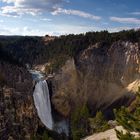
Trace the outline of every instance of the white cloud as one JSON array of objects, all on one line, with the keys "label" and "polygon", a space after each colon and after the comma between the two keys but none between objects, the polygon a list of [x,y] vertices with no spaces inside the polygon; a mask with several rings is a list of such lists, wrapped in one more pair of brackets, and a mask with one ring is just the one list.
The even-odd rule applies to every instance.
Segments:
[{"label": "white cloud", "polygon": [[14,28],[10,27],[12,28],[8,27],[0,27],[0,35],[41,35],[39,36],[47,34],[45,33],[47,32],[37,29],[32,29],[26,26],[22,28],[16,27],[18,28]]},{"label": "white cloud", "polygon": [[51,12],[55,10],[56,10],[56,8],[60,6],[63,1],[64,3],[64,0],[38,0],[40,1],[36,0],[0,0],[1,1],[7,4],[7,6],[4,6],[0,8],[1,12],[1,14],[10,16],[10,15],[13,16],[20,16],[24,14],[36,15],[47,11],[47,12]]},{"label": "white cloud", "polygon": [[[129,30],[133,28],[125,26],[123,27],[111,27],[105,28],[94,26],[75,26],[69,25],[71,26],[67,25],[69,26],[62,25],[62,26],[57,27],[57,29],[55,33],[53,32],[52,31],[51,35],[59,35],[70,34],[74,34],[85,33],[91,31],[91,32],[94,31],[101,31],[106,30],[111,33],[114,32],[118,32],[124,30]],[[139,29],[139,27],[135,27],[134,29]]]},{"label": "white cloud", "polygon": [[114,17],[110,17],[110,20],[115,22],[124,23],[136,24],[140,24],[140,19],[136,18],[128,18]]},{"label": "white cloud", "polygon": [[1,15],[7,16],[11,16],[15,17],[20,16],[24,14],[29,14],[34,16],[38,14],[40,14],[40,10],[38,9],[33,9],[29,8],[31,9],[26,8],[22,8],[14,6],[6,6],[1,8],[2,12],[1,10]]},{"label": "white cloud", "polygon": [[130,14],[135,15],[140,15],[140,12],[133,12]]},{"label": "white cloud", "polygon": [[[83,26],[66,25],[62,24],[58,25],[53,24],[49,27],[51,27],[51,30],[47,30],[47,27],[45,31],[44,29],[37,29],[30,27],[26,26],[22,27],[24,28],[20,27],[21,28],[17,27],[18,28],[8,27],[8,28],[3,25],[4,26],[0,26],[0,34],[3,35],[36,35],[43,36],[47,34],[52,35],[58,35],[56,36],[60,35],[69,34],[74,34],[85,33],[89,31],[97,31],[108,30],[110,32],[117,32],[123,30],[128,30],[132,28],[130,27],[122,27],[108,28],[104,28],[95,26],[91,26],[81,25]],[[137,29],[136,27],[135,29]]]},{"label": "white cloud", "polygon": [[125,26],[124,27],[120,27],[108,28],[106,29],[110,32],[118,32],[124,30],[129,30],[133,28]]},{"label": "white cloud", "polygon": [[36,0],[0,0],[0,1],[4,2],[8,4],[12,4],[17,7],[21,7],[24,8],[22,7],[33,8],[42,8],[40,9],[44,8],[48,8],[46,7],[50,6],[48,7],[52,6],[50,7],[55,6],[60,4],[65,1],[63,0],[38,0],[40,1]]},{"label": "white cloud", "polygon": [[80,16],[81,17],[90,19],[95,20],[99,20],[102,18],[100,16],[96,16],[94,15],[83,11],[75,10],[70,9],[70,10],[59,8],[52,12],[53,15],[64,14],[69,15]]},{"label": "white cloud", "polygon": [[52,21],[52,19],[46,18],[41,18],[43,19],[39,19],[43,21],[48,21],[48,22]]},{"label": "white cloud", "polygon": [[0,35],[11,35],[11,33],[8,29],[4,28],[3,28],[1,29],[0,30]]},{"label": "white cloud", "polygon": [[38,14],[49,12],[53,14],[54,15],[62,14],[78,16],[85,18],[86,18],[94,20],[99,20],[102,18],[100,17],[83,11],[68,9],[70,10],[64,9],[62,7],[62,3],[64,2],[69,3],[69,1],[67,0],[0,0],[1,1],[7,3],[7,6],[1,7],[0,10],[1,10],[0,14],[4,16],[11,16],[15,17],[24,15],[25,14],[29,14],[34,16]]},{"label": "white cloud", "polygon": [[0,16],[7,17],[11,17],[15,18],[20,17],[19,15],[15,14],[10,14],[2,13],[0,10]]}]

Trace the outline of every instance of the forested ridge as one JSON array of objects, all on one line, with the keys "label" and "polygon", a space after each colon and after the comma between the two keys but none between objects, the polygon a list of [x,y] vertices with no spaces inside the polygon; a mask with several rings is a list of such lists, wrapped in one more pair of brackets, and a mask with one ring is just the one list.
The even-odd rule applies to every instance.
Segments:
[{"label": "forested ridge", "polygon": [[[60,63],[59,60],[63,63],[65,63],[63,61],[67,60],[68,57],[76,57],[78,53],[92,45],[97,43],[104,44],[100,46],[109,46],[114,42],[120,40],[125,41],[136,42],[140,42],[140,30],[134,31],[136,30],[131,30],[127,31],[123,31],[116,33],[109,33],[108,31],[94,32],[87,32],[86,34],[82,34],[74,35],[73,34],[67,35],[63,35],[59,37],[55,37],[54,40],[48,41],[47,45],[44,40],[45,37],[29,36],[0,36],[0,59],[5,59],[3,60],[9,61],[13,63],[18,63],[22,65],[24,65],[27,63],[32,64],[30,65],[44,63],[51,60],[52,61],[56,61],[56,63]],[[102,48],[103,52],[105,48]],[[50,36],[46,36],[46,38],[48,37]]]}]

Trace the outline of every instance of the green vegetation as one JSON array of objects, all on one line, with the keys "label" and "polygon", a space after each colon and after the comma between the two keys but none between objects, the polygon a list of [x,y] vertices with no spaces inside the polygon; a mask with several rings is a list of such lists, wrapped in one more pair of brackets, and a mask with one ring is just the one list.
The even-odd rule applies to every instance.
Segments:
[{"label": "green vegetation", "polygon": [[[91,116],[88,109],[87,105],[86,104],[81,107],[76,108],[72,113],[71,120],[71,127],[72,139],[75,140],[80,140],[80,138],[84,137],[87,135],[105,131],[109,129],[110,127],[104,117],[102,113],[103,112],[97,112],[95,117],[93,118],[89,117]],[[137,137],[130,132],[135,132],[140,133],[140,87],[136,98],[128,108],[124,107],[120,107],[122,108],[118,110],[114,110],[114,113],[117,121],[119,125],[123,126],[127,132],[125,133],[116,130],[117,137],[121,140],[140,140],[140,137]]]},{"label": "green vegetation", "polygon": [[68,140],[68,137],[64,134],[59,134],[53,131],[50,131],[43,128],[44,129],[39,130],[41,131],[36,133],[38,134],[33,135],[31,138],[31,140]]},{"label": "green vegetation", "polygon": [[51,67],[55,70],[63,65],[65,62],[69,57],[77,57],[80,52],[85,49],[94,44],[99,43],[101,44],[101,52],[103,52],[109,48],[114,42],[121,40],[123,41],[138,42],[140,43],[140,30],[134,31],[136,30],[130,30],[128,31],[123,31],[116,33],[109,33],[108,31],[94,32],[87,32],[86,34],[72,35],[74,34],[59,36],[61,37],[57,37],[53,40],[46,44],[43,42],[43,38],[41,37],[31,36],[33,37],[27,36],[8,36],[10,37],[4,36],[0,36],[0,59],[4,59],[7,61],[16,63],[22,65],[26,65],[24,64],[28,63],[32,65],[35,64],[39,64],[49,62],[51,61],[53,66]]},{"label": "green vegetation", "polygon": [[140,140],[140,138],[136,138],[134,135],[129,132],[125,132],[127,133],[125,135],[121,130],[121,132],[117,130],[116,129],[117,137],[121,140]]},{"label": "green vegetation", "polygon": [[32,136],[31,140],[55,140],[53,138],[48,135],[47,131],[44,131],[43,135]]},{"label": "green vegetation", "polygon": [[49,130],[44,127],[40,127],[40,125],[36,133],[37,134],[32,135],[30,139],[33,140],[68,140],[68,138],[64,133],[58,134],[57,132]]},{"label": "green vegetation", "polygon": [[95,117],[93,118],[88,119],[90,120],[90,126],[92,133],[102,132],[110,128],[110,127],[104,117],[102,113],[103,112],[97,112]]},{"label": "green vegetation", "polygon": [[[109,48],[112,44],[113,43],[120,40],[125,41],[135,42],[139,42],[140,40],[140,30],[138,31],[130,30],[128,31],[123,31],[116,33],[109,33],[108,31],[94,32],[88,32],[85,34],[74,35],[72,34],[64,36],[64,35],[55,39],[49,43],[48,43],[39,56],[39,58],[43,58],[45,60],[50,61],[48,60],[53,60],[57,63],[54,64],[58,66],[56,67],[59,67],[59,65],[63,65],[66,60],[70,57],[77,57],[79,53],[83,50],[87,48],[91,45],[98,43],[100,43],[101,51],[99,52],[104,52],[104,51],[109,49]],[[65,57],[62,56],[66,55],[65,56]],[[63,63],[60,63],[61,62]]]},{"label": "green vegetation", "polygon": [[81,107],[76,108],[74,112],[72,114],[71,121],[71,125],[72,139],[75,140],[81,140],[79,139],[86,136],[97,132],[101,132],[106,130],[110,128],[102,113],[103,112],[97,112],[95,117],[93,118],[89,117],[92,115],[90,115],[89,110],[86,104]]},{"label": "green vegetation", "polygon": [[45,71],[47,73],[54,73],[52,72],[56,71],[64,65],[66,60],[68,59],[67,56],[63,55],[64,56],[57,56],[57,59],[55,59],[49,60],[50,64],[49,66],[46,66]]},{"label": "green vegetation", "polygon": [[123,132],[120,132],[116,130],[117,136],[120,140],[140,140],[140,136],[139,138],[135,138],[135,136],[131,134],[131,132],[135,132],[140,133],[140,89],[139,87],[139,92],[137,94],[136,100],[131,104],[129,108],[122,107],[121,109],[117,110],[114,111],[116,119],[119,125],[123,126],[127,132],[126,134],[123,134]]},{"label": "green vegetation", "polygon": [[72,136],[73,140],[81,140],[79,139],[87,135],[88,134],[89,120],[88,122],[89,115],[89,111],[87,106],[86,104],[81,107],[77,107],[72,113],[71,120],[71,128]]}]

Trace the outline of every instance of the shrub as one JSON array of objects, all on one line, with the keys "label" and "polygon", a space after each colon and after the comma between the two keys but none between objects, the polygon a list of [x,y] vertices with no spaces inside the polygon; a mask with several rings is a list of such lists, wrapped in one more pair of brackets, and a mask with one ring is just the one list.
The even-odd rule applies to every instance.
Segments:
[{"label": "shrub", "polygon": [[135,136],[130,133],[132,132],[136,132],[140,133],[140,88],[138,94],[137,92],[137,97],[135,101],[131,104],[133,107],[130,106],[129,108],[122,107],[122,108],[118,110],[114,110],[115,116],[118,123],[124,127],[127,132],[126,134],[122,134],[124,133],[116,130],[117,137],[121,140],[140,140],[140,136],[139,138],[135,138]]},{"label": "shrub", "polygon": [[90,120],[90,124],[91,132],[94,133],[98,132],[102,132],[110,128],[102,113],[101,111],[99,112],[97,112],[95,117],[93,118],[88,119]]},{"label": "shrub", "polygon": [[73,140],[81,140],[79,139],[87,135],[88,134],[89,120],[88,122],[89,115],[89,111],[87,106],[86,104],[81,107],[77,107],[72,113],[71,118],[71,128],[72,136]]}]

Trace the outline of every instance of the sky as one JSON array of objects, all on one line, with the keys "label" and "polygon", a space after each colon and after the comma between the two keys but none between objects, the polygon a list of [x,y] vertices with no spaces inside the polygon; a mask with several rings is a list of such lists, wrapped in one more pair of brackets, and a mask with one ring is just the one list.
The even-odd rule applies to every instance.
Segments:
[{"label": "sky", "polygon": [[133,28],[140,28],[140,0],[0,0],[0,35],[36,35],[40,36],[49,35],[75,34],[84,33],[90,31],[96,31],[107,30],[110,32],[116,32],[125,29],[125,30]]}]

